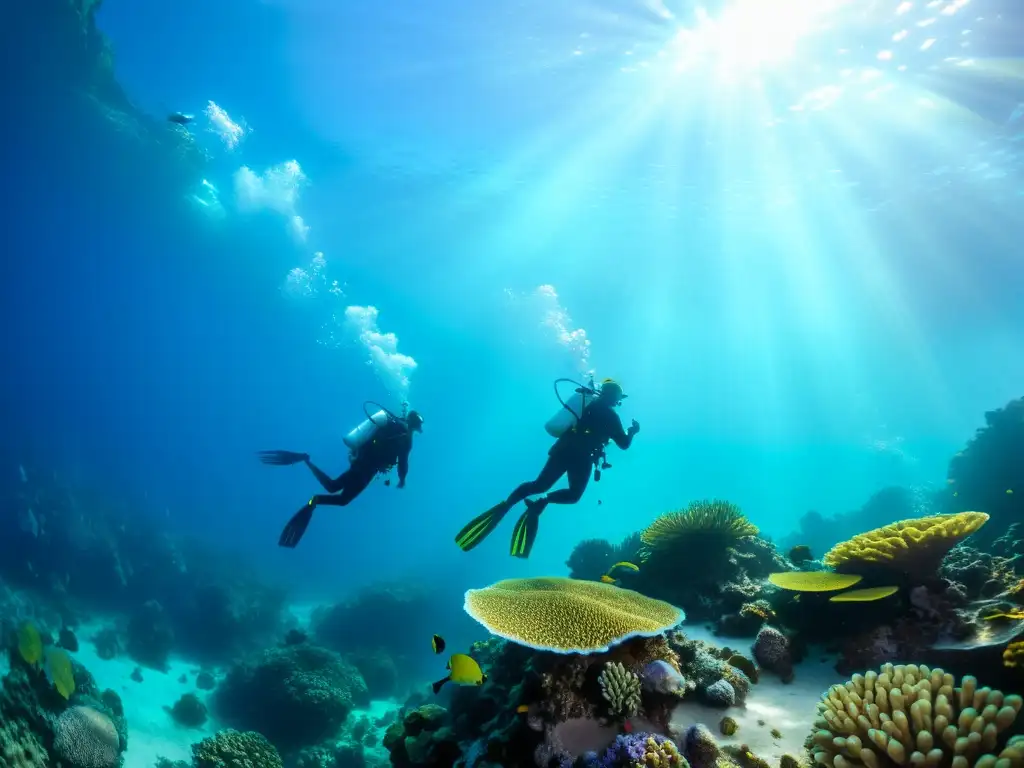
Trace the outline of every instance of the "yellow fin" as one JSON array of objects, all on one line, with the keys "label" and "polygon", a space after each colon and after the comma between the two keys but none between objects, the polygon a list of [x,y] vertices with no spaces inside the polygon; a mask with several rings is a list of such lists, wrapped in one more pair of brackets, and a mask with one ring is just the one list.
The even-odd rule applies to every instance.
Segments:
[{"label": "yellow fin", "polygon": [[789,572],[772,573],[768,577],[769,582],[780,588],[799,592],[825,592],[845,589],[861,581],[862,576],[851,574],[842,574],[824,571],[793,571]]},{"label": "yellow fin", "polygon": [[34,666],[39,664],[43,657],[43,651],[41,638],[38,630],[32,622],[25,622],[19,627],[18,634],[18,647],[19,653],[25,662]]},{"label": "yellow fin", "polygon": [[829,602],[868,602],[880,600],[892,595],[898,591],[898,587],[894,586],[883,586],[847,591],[831,597]]}]

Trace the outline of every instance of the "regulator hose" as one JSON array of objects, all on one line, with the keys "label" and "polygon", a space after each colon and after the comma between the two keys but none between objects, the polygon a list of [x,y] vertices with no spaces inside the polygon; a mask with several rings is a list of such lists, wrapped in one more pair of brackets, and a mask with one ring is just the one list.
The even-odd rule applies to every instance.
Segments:
[{"label": "regulator hose", "polygon": [[577,386],[576,392],[588,392],[592,393],[596,396],[597,393],[592,386],[587,386],[569,378],[557,378],[553,384],[556,397],[563,408],[564,408],[574,415],[578,421],[582,418],[582,414],[578,414],[562,399],[558,388],[558,384],[566,382],[571,383]]}]

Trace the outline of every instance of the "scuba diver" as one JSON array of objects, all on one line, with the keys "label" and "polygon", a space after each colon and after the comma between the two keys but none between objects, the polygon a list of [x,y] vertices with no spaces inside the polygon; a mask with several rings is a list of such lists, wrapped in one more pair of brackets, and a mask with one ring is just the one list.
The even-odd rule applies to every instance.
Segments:
[{"label": "scuba diver", "polygon": [[[605,460],[605,445],[612,440],[622,450],[627,450],[641,427],[634,419],[628,431],[624,430],[619,415],[613,410],[626,397],[620,385],[611,379],[604,379],[599,391],[591,387],[579,387],[569,403],[562,402],[563,409],[548,422],[545,429],[558,439],[549,450],[549,457],[537,478],[519,485],[505,500],[468,523],[456,537],[456,542],[463,551],[471,550],[493,531],[508,512],[521,501],[525,501],[527,508],[518,520],[513,531],[510,552],[515,557],[528,558],[538,531],[539,517],[548,504],[574,504],[579,501],[587,487],[593,467],[595,480],[600,480],[600,469],[611,467]],[[569,485],[532,501],[529,496],[546,493],[563,475],[567,475]]]},{"label": "scuba diver", "polygon": [[[397,464],[398,488],[404,488],[409,466],[408,461],[413,442],[412,432],[422,432],[423,417],[415,410],[400,418],[382,407],[345,436],[344,441],[350,450],[350,467],[334,480],[311,462],[309,454],[287,451],[261,451],[258,455],[263,464],[282,466],[305,463],[328,493],[314,495],[289,521],[279,537],[279,547],[294,548],[302,538],[318,505],[346,506],[361,494],[378,474],[386,474]],[[385,479],[385,485],[390,485],[390,479]]]}]

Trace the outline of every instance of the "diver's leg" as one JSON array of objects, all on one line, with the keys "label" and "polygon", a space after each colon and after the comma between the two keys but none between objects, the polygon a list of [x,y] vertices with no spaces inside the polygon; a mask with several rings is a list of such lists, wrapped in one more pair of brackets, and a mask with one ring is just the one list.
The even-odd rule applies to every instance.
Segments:
[{"label": "diver's leg", "polygon": [[365,490],[372,481],[377,473],[374,469],[362,468],[358,470],[351,468],[338,479],[343,482],[340,493],[329,495],[315,495],[312,500],[315,505],[347,506]]},{"label": "diver's leg", "polygon": [[561,456],[550,456],[536,479],[522,484],[515,489],[506,500],[506,504],[511,507],[530,496],[546,492],[566,473],[567,469]]},{"label": "diver's leg", "polygon": [[307,456],[305,463],[322,486],[328,493],[336,493],[342,490],[346,483],[346,478],[351,470],[351,468],[337,478],[333,479],[310,461]]},{"label": "diver's leg", "polygon": [[571,463],[567,471],[568,487],[548,493],[543,500],[548,503],[563,504],[576,504],[581,498],[589,483],[593,464],[589,457],[585,457]]}]

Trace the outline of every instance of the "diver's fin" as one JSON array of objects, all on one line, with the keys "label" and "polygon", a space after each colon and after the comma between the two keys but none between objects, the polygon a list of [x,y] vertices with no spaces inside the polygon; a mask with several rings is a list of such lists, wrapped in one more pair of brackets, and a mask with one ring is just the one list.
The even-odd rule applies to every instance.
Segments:
[{"label": "diver's fin", "polygon": [[289,521],[281,533],[279,540],[279,546],[289,548],[294,548],[301,540],[311,520],[315,507],[313,503],[307,503],[304,507],[299,510]]},{"label": "diver's fin", "polygon": [[442,687],[452,679],[449,675],[441,680],[437,681],[432,684],[432,690],[435,695],[438,694]]},{"label": "diver's fin", "polygon": [[463,551],[469,551],[481,542],[496,528],[510,508],[507,501],[503,501],[472,520],[456,535],[455,541]]},{"label": "diver's fin", "polygon": [[541,504],[541,509],[537,509],[537,502],[527,502],[527,509],[519,518],[513,531],[510,550],[512,556],[524,559],[528,558],[538,532],[540,512],[546,504]]},{"label": "diver's fin", "polygon": [[305,461],[309,458],[309,454],[289,451],[278,450],[274,451],[261,451],[257,453],[260,461],[265,464],[272,465],[284,466],[296,464]]}]

